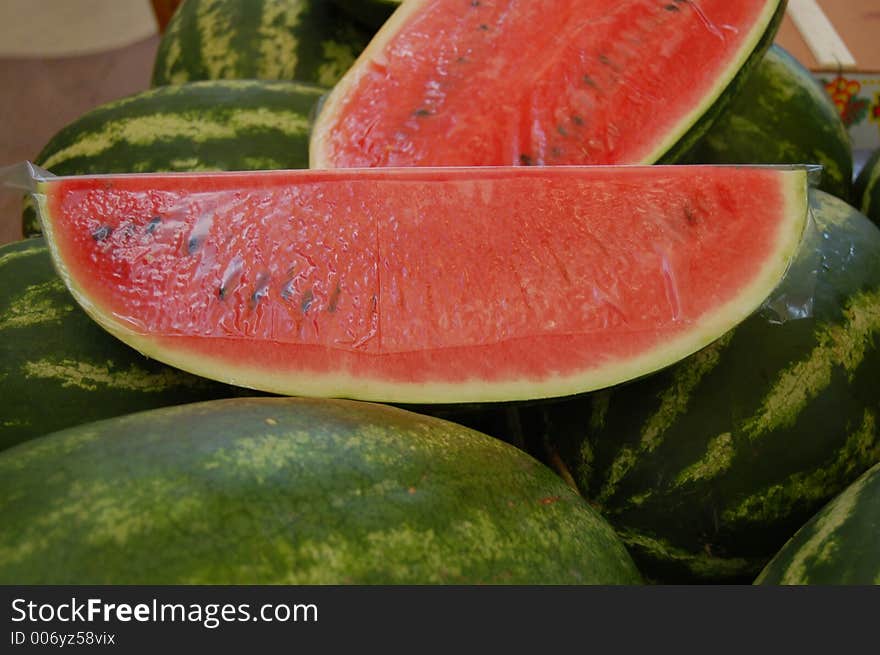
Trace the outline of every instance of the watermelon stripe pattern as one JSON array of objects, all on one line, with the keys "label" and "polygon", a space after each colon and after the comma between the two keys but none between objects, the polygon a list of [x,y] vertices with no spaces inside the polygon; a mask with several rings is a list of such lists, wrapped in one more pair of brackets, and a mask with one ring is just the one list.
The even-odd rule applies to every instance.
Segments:
[{"label": "watermelon stripe pattern", "polygon": [[[200,82],[154,89],[98,107],[70,124],[55,135],[36,158],[35,163],[58,175],[168,171],[200,171],[304,168],[308,166],[308,144],[311,113],[325,91],[320,87],[290,82],[234,81]],[[28,197],[24,217],[24,235],[29,236],[40,233],[33,207]]]},{"label": "watermelon stripe pattern", "polygon": [[332,87],[348,69],[369,41],[370,35],[334,7],[329,0],[187,0],[177,10],[168,25],[159,46],[152,79],[153,87],[199,80],[236,79],[295,80]]},{"label": "watermelon stripe pattern", "polygon": [[291,399],[234,399],[166,408],[79,426],[0,453],[0,510],[5,526],[0,533],[0,584],[638,584],[641,579],[623,545],[606,521],[546,467],[514,447],[455,424],[385,406],[345,401]]},{"label": "watermelon stripe pattern", "polygon": [[875,387],[880,371],[880,231],[852,208],[832,196],[816,190],[810,202],[819,232],[813,244],[821,259],[806,255],[797,261],[780,290],[792,299],[809,288],[811,317],[780,322],[777,317],[760,312],[702,351],[659,374],[582,398],[563,401],[541,410],[546,439],[585,495],[598,505],[624,538],[644,574],[651,580],[667,582],[750,582],[788,537],[828,500],[880,459],[880,396]]},{"label": "watermelon stripe pattern", "polygon": [[188,374],[144,357],[107,334],[81,310],[55,272],[47,246],[41,237],[0,247],[0,413],[0,450],[53,431],[87,422],[142,410],[203,400],[241,395],[244,390],[220,384]]},{"label": "watermelon stripe pattern", "polygon": [[876,465],[857,480],[805,524],[786,544],[761,573],[755,583],[767,585],[842,585],[846,584],[867,585],[880,584],[880,486],[880,465]]}]

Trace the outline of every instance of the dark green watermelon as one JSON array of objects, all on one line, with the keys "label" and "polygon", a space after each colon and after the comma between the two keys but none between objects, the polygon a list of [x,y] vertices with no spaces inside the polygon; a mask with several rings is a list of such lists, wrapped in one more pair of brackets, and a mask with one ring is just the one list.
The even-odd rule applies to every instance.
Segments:
[{"label": "dark green watermelon", "polygon": [[170,20],[159,46],[152,76],[152,86],[183,83],[196,80],[241,79],[293,80],[332,87],[348,69],[370,40],[371,32],[361,27],[327,0],[186,0]]},{"label": "dark green watermelon", "polygon": [[636,584],[641,580],[628,554],[609,525],[551,471],[520,450],[455,424],[380,405],[347,401],[291,399],[232,399],[161,409],[85,425],[44,437],[0,453],[0,554],[0,584]]},{"label": "dark green watermelon", "polygon": [[[663,582],[750,582],[785,541],[819,508],[880,459],[880,386],[880,230],[838,198],[816,191],[811,202],[817,230],[797,266],[792,269],[779,291],[791,306],[782,322],[778,311],[760,312],[708,347],[665,371],[611,390],[565,400],[531,412],[530,429],[544,433],[551,459],[616,526],[646,577]],[[809,315],[795,319],[798,310]]]},{"label": "dark green watermelon", "polygon": [[761,573],[756,584],[831,585],[853,584],[860,585],[880,585],[880,465],[876,465],[851,485],[801,528],[786,544]]}]

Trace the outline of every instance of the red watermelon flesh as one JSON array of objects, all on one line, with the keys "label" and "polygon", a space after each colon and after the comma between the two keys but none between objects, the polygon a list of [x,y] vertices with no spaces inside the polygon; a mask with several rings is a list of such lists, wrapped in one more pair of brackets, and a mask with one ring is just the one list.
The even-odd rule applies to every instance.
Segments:
[{"label": "red watermelon flesh", "polygon": [[356,169],[240,173],[127,175],[55,178],[42,183],[37,200],[56,264],[77,300],[106,329],[147,355],[189,371],[226,382],[284,394],[340,396],[394,402],[442,402],[508,400],[566,395],[614,384],[670,364],[714,340],[757,308],[781,279],[800,240],[806,216],[806,171],[780,168],[657,166],[653,167],[452,168]]},{"label": "red watermelon flesh", "polygon": [[724,93],[751,56],[769,46],[785,4],[782,0],[443,0],[408,0],[395,12],[328,98],[314,129],[310,150],[312,168],[332,167],[654,163],[698,123]]}]

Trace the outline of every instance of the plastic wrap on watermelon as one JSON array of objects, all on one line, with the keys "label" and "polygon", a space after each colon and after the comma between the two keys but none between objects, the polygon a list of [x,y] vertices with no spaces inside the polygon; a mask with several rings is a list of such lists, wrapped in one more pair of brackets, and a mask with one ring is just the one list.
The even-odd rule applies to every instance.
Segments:
[{"label": "plastic wrap on watermelon", "polygon": [[[669,365],[715,340],[755,311],[766,311],[778,322],[809,316],[815,265],[807,207],[809,167],[605,166],[597,167],[404,168],[50,177],[34,171],[32,188],[55,263],[76,299],[102,327],[147,355],[206,377],[276,393],[350,397],[391,402],[475,402],[517,400],[567,395],[612,385]],[[792,262],[803,283],[774,292]]]},{"label": "plastic wrap on watermelon", "polygon": [[0,167],[0,187],[10,189],[15,189],[31,193],[37,193],[37,184],[41,181],[55,177],[51,172],[30,162],[23,162],[21,163]]}]

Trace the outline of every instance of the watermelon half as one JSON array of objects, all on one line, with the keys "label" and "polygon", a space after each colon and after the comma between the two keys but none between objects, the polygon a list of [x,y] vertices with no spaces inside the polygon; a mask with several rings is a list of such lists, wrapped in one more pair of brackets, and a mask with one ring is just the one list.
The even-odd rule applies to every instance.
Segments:
[{"label": "watermelon half", "polygon": [[92,176],[47,179],[38,186],[42,224],[57,267],[77,301],[102,326],[143,353],[182,369],[225,382],[290,395],[342,396],[391,402],[439,403],[516,400],[566,395],[611,385],[671,364],[719,337],[761,305],[782,278],[800,242],[806,218],[807,176],[805,169],[729,167],[605,167],[394,169]]},{"label": "watermelon half", "polygon": [[770,45],[784,12],[785,0],[532,0],[526,1],[408,0],[390,17],[330,95],[315,126],[309,152],[312,168],[397,166],[615,164],[672,161],[697,140],[746,79]]}]

